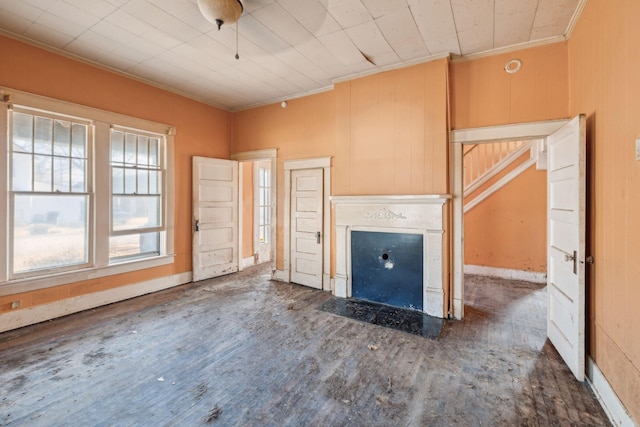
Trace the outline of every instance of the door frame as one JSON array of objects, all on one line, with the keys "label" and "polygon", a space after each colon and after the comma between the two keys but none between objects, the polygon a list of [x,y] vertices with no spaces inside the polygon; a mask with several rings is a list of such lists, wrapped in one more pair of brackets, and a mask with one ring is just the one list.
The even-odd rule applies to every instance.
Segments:
[{"label": "door frame", "polygon": [[275,279],[287,282],[291,282],[291,233],[290,229],[291,225],[291,170],[314,169],[323,169],[323,226],[322,249],[323,253],[322,260],[323,264],[322,269],[322,290],[331,291],[330,268],[330,241],[331,223],[330,206],[331,184],[330,168],[331,166],[331,157],[319,157],[306,159],[288,160],[284,160],[284,187],[285,191],[284,198],[284,224],[283,228],[284,238],[284,270],[280,271],[276,271]]},{"label": "door frame", "polygon": [[[277,236],[276,230],[277,214],[277,205],[276,201],[277,189],[277,175],[276,171],[277,163],[277,149],[265,149],[235,153],[231,154],[230,158],[240,163],[245,162],[252,162],[262,160],[271,160],[271,237],[270,260],[272,275],[276,270],[276,258]],[[238,197],[239,222],[238,231],[238,248],[239,270],[242,271],[242,251],[243,231],[242,212],[243,208],[242,197]],[[242,177],[239,173],[239,192],[242,187]]]},{"label": "door frame", "polygon": [[569,122],[569,119],[536,122],[452,130],[450,136],[451,149],[450,165],[453,196],[452,205],[452,279],[450,296],[449,315],[456,319],[463,319],[464,315],[464,216],[463,210],[464,206],[463,144],[473,144],[490,141],[505,141],[519,139],[536,139],[545,138],[559,129]]}]

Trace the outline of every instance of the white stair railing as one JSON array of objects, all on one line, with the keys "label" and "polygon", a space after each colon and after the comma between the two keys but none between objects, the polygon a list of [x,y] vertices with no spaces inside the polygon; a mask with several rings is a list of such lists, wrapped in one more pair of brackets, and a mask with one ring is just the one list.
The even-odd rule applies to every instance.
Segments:
[{"label": "white stair railing", "polygon": [[464,192],[468,194],[474,191],[500,172],[515,160],[531,149],[533,141],[508,141],[506,142],[492,142],[477,144],[470,147],[463,155],[464,161]]}]

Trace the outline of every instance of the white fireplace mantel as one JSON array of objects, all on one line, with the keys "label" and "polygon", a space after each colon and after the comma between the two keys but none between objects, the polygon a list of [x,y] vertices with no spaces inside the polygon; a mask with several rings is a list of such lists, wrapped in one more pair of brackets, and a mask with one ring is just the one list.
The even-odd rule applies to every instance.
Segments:
[{"label": "white fireplace mantel", "polygon": [[423,234],[423,306],[426,313],[432,316],[444,318],[443,261],[444,206],[450,195],[430,194],[428,195],[352,196],[332,196],[331,201],[335,209],[336,231],[336,263],[334,295],[339,297],[348,298],[352,296],[351,285],[351,231],[369,231],[418,234]]}]

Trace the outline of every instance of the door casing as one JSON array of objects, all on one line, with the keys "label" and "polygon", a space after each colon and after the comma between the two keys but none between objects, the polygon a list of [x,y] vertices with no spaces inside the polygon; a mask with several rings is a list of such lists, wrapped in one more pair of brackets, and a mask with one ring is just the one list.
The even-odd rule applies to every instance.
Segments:
[{"label": "door casing", "polygon": [[558,120],[476,128],[455,130],[451,131],[450,140],[452,147],[450,159],[450,165],[453,196],[452,207],[452,278],[449,308],[449,316],[461,320],[464,316],[464,253],[463,238],[464,234],[463,191],[464,182],[463,175],[463,144],[474,144],[489,141],[504,141],[520,139],[534,139],[545,138],[565,125],[570,120]]},{"label": "door casing", "polygon": [[291,278],[291,179],[291,170],[323,168],[323,210],[324,214],[323,219],[322,242],[323,259],[322,290],[331,291],[330,268],[330,228],[331,224],[330,211],[331,177],[330,173],[331,157],[321,157],[319,158],[314,158],[295,160],[289,160],[284,162],[285,181],[284,210],[283,214],[284,218],[283,235],[284,233],[284,269],[275,273],[274,278],[281,281],[290,282]]}]

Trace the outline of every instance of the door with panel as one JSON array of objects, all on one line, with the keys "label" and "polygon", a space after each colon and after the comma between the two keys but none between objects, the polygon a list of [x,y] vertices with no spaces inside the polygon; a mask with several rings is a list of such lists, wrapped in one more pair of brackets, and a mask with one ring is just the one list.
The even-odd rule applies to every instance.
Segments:
[{"label": "door with panel", "polygon": [[548,273],[547,280],[548,305],[547,312],[547,333],[550,340],[578,380],[583,382],[585,375],[585,268],[586,256],[585,252],[586,208],[586,153],[585,116],[581,115],[574,118],[559,130],[547,137],[548,155],[547,190]]},{"label": "door with panel", "polygon": [[192,207],[194,225],[193,240],[193,282],[238,271],[239,262],[238,243],[238,162],[229,160],[198,157],[193,157],[193,188]]},{"label": "door with panel", "polygon": [[291,175],[291,221],[290,225],[291,251],[291,281],[300,284],[319,289],[322,289],[323,255],[322,233],[323,227],[323,169],[310,169],[292,170]]}]

